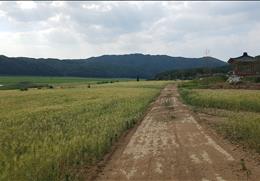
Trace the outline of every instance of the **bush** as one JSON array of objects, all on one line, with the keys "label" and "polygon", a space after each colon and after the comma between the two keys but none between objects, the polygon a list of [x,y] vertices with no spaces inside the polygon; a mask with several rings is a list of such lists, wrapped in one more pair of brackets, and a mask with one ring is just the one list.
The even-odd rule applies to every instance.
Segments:
[{"label": "bush", "polygon": [[21,86],[20,91],[27,91],[29,89],[26,87],[22,87]]}]

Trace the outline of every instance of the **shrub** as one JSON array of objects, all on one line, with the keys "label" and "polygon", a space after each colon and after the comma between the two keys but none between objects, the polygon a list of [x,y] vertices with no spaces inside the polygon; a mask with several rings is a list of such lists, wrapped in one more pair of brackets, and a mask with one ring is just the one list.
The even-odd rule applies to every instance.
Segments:
[{"label": "shrub", "polygon": [[18,90],[23,91],[27,91],[29,89],[26,87],[22,87]]}]

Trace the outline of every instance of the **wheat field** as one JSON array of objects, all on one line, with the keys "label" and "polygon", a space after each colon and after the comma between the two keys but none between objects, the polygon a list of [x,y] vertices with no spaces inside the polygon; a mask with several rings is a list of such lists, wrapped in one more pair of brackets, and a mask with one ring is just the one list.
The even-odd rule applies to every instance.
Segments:
[{"label": "wheat field", "polygon": [[6,90],[0,91],[0,180],[35,180],[75,180],[76,174],[74,170],[77,168],[96,163],[110,148],[114,141],[116,141],[123,131],[131,127],[142,117],[144,112],[151,101],[157,96],[161,89],[168,82],[144,81],[138,82],[124,82],[100,85],[96,85],[90,88],[86,86],[81,86],[69,88],[39,89],[29,89],[28,91],[10,90]]}]

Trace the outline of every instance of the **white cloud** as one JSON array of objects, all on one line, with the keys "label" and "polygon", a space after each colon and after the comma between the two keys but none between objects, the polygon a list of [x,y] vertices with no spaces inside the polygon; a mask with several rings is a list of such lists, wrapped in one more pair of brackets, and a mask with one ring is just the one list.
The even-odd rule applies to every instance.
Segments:
[{"label": "white cloud", "polygon": [[31,1],[19,1],[21,2],[17,2],[18,6],[22,9],[24,10],[25,9],[33,9],[37,8],[37,4],[35,2]]},{"label": "white cloud", "polygon": [[56,7],[54,8],[61,7],[65,7],[65,5],[66,5],[64,1],[53,1],[52,3],[51,1],[51,6]]},{"label": "white cloud", "polygon": [[257,45],[260,40],[258,35],[260,31],[260,2],[136,2],[66,2],[62,1],[48,2],[39,2],[28,1],[24,2],[0,2],[0,54],[5,54],[9,56],[56,57],[59,58],[82,58],[104,54],[136,53],[165,54],[176,56],[196,57],[203,56],[203,52],[208,47],[211,51],[211,55],[226,60],[230,57],[240,55],[243,51],[247,51],[253,55],[258,55],[260,51]]}]

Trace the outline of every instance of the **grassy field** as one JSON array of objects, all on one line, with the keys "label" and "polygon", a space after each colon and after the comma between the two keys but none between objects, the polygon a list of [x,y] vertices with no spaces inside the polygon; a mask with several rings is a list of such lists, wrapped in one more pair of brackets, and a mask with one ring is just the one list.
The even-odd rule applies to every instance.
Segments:
[{"label": "grassy field", "polygon": [[21,181],[38,180],[74,180],[77,172],[77,169],[95,163],[109,150],[111,145],[120,135],[125,130],[131,127],[141,118],[149,103],[157,96],[161,89],[168,82],[139,81],[141,82],[122,82],[111,84],[97,84],[90,88],[83,86],[71,88],[35,89],[27,91],[11,90],[0,91],[0,180],[17,180]]},{"label": "grassy field", "polygon": [[[260,90],[226,89],[196,89],[201,86],[194,82],[187,82],[187,85],[183,84],[179,86],[179,90],[182,98],[186,103],[199,108],[213,108],[217,110],[221,109],[226,110],[224,116],[228,118],[228,119],[220,124],[216,125],[216,129],[232,140],[239,141],[249,147],[254,149],[260,153]],[[219,114],[219,111],[215,111],[216,115],[223,116]]]},{"label": "grassy field", "polygon": [[99,84],[123,81],[129,81],[133,79],[117,78],[90,78],[70,77],[54,77],[34,76],[0,76],[0,89],[4,90],[17,89],[28,87],[26,88],[37,88],[53,86],[65,86],[70,85],[93,84]]},{"label": "grassy field", "polygon": [[214,89],[216,90],[210,89],[201,89],[187,90],[187,89],[182,91],[183,98],[184,98],[186,102],[192,105],[204,107],[224,109],[238,111],[245,111],[260,112],[260,91],[256,90],[241,90],[243,89],[238,90],[232,89],[233,90]]}]

